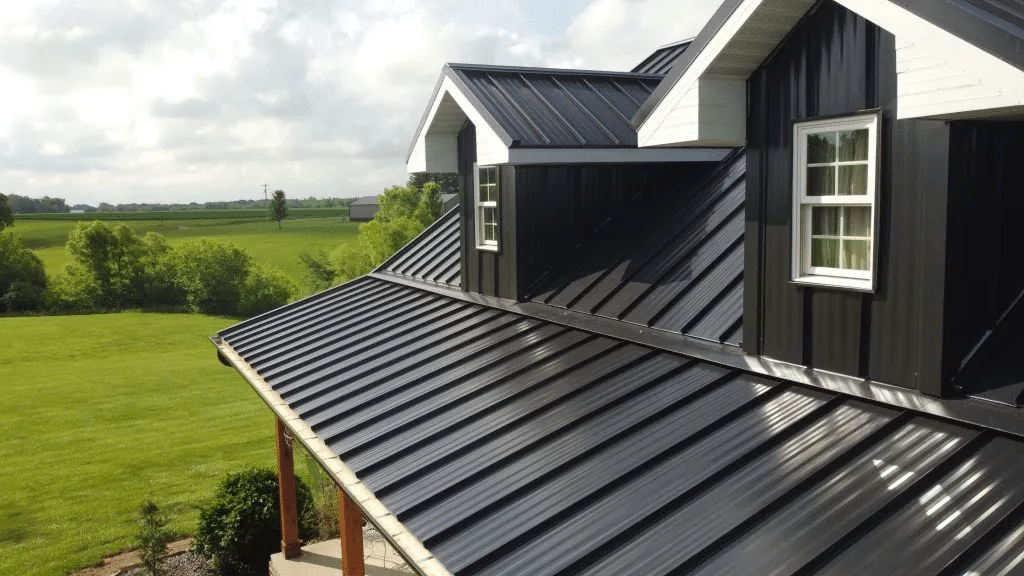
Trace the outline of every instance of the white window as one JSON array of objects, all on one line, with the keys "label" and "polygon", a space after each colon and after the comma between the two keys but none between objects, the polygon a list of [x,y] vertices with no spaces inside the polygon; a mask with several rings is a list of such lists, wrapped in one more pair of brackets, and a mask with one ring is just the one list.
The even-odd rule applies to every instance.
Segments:
[{"label": "white window", "polygon": [[878,146],[878,114],[872,114],[794,124],[794,194],[792,270],[794,282],[869,291],[874,289],[875,254],[877,241],[876,206],[876,182]]},{"label": "white window", "polygon": [[477,177],[475,201],[476,211],[476,228],[477,248],[498,251],[499,227],[498,200],[499,196],[499,172],[497,166],[483,166],[476,169]]}]

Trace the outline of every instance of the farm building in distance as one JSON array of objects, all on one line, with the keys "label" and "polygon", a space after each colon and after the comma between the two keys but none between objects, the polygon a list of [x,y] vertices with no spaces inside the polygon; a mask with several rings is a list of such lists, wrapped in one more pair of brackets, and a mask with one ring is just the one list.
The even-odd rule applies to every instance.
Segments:
[{"label": "farm building in distance", "polygon": [[[351,221],[365,222],[373,219],[379,209],[379,195],[359,197],[349,205],[349,217]],[[442,201],[446,212],[458,204],[459,199],[457,194],[442,194]]]},{"label": "farm building in distance", "polygon": [[[408,170],[461,173],[461,203],[370,275],[221,331],[215,341],[222,359],[237,369],[277,416],[280,437],[298,438],[338,483],[343,517],[342,559],[362,558],[353,527],[361,515],[392,543],[413,570],[423,575],[742,574],[986,574],[1024,571],[1024,362],[1024,275],[1015,223],[1024,218],[1020,160],[1024,155],[1024,18],[1014,0],[951,3],[875,0],[727,0],[694,40],[661,48],[630,73],[449,64],[444,68],[408,156]],[[285,556],[304,562],[286,528]]]}]

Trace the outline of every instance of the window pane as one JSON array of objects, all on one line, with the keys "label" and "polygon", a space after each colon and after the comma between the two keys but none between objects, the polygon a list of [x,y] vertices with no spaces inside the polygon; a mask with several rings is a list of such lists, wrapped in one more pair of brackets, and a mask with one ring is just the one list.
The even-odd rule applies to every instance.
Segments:
[{"label": "window pane", "polygon": [[484,240],[491,242],[497,242],[497,226],[494,224],[485,224],[483,229],[484,235]]},{"label": "window pane", "polygon": [[844,212],[843,223],[843,236],[866,237],[870,237],[872,224],[871,219],[871,210],[869,206],[843,207]]},{"label": "window pane", "polygon": [[483,219],[484,224],[497,224],[497,209],[493,207],[482,207]]},{"label": "window pane", "polygon": [[827,163],[836,161],[836,132],[825,132],[823,133],[809,134],[807,137],[807,162],[811,164],[818,163]]},{"label": "window pane", "polygon": [[868,128],[849,131],[843,131],[838,133],[838,161],[849,161],[868,160]]},{"label": "window pane", "polygon": [[839,264],[839,239],[833,239],[812,238],[811,266],[837,268]]},{"label": "window pane", "polygon": [[819,236],[839,236],[839,207],[820,207],[816,206],[811,208],[811,221],[812,235]]},{"label": "window pane", "polygon": [[838,193],[841,195],[862,195],[867,194],[867,176],[868,168],[866,164],[861,165],[855,165],[839,166],[839,185]]},{"label": "window pane", "polygon": [[835,195],[835,167],[830,166],[824,167],[811,167],[807,168],[807,187],[806,194],[812,196],[822,196]]},{"label": "window pane", "polygon": [[851,270],[870,270],[870,240],[843,240],[843,268]]}]

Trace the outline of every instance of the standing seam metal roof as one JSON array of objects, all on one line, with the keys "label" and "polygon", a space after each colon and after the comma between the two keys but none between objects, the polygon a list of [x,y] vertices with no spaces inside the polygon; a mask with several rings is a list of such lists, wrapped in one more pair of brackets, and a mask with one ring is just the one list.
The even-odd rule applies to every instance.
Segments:
[{"label": "standing seam metal roof", "polygon": [[513,147],[599,147],[636,148],[636,134],[630,123],[631,118],[660,82],[662,76],[643,74],[450,64],[446,68],[446,74],[472,95],[512,141]]},{"label": "standing seam metal roof", "polygon": [[622,218],[613,226],[606,226],[600,236],[574,256],[570,265],[530,297],[533,301],[709,340],[737,344],[742,334],[743,271],[743,250],[746,159],[745,150],[737,150],[725,159],[705,183],[690,194],[674,199],[675,205],[653,207],[640,205],[631,217]]},{"label": "standing seam metal roof", "polygon": [[449,211],[430,226],[416,239],[410,242],[379,267],[378,271],[392,274],[410,279],[458,288],[460,284],[461,269],[460,240],[460,226],[459,207]]},{"label": "standing seam metal roof", "polygon": [[664,75],[668,73],[677,60],[690,44],[692,40],[685,40],[661,47],[646,58],[639,64],[630,71],[634,73],[653,74]]},{"label": "standing seam metal roof", "polygon": [[220,337],[275,391],[427,549],[455,575],[531,574],[536,575],[710,573],[983,573],[1024,568],[1017,544],[1024,529],[1024,441],[1015,437],[721,367],[664,351],[368,276],[224,330]]}]

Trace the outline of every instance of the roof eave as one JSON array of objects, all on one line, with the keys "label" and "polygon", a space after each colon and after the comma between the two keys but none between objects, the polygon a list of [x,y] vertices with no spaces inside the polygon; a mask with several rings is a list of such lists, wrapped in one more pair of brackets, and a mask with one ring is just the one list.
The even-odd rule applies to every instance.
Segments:
[{"label": "roof eave", "polygon": [[373,525],[395,548],[411,567],[424,576],[452,576],[451,572],[377,499],[375,495],[323,441],[316,433],[228,343],[218,336],[210,339],[218,351],[218,358],[235,368],[256,392],[261,399],[283,423],[334,481],[359,507],[365,519]]}]

